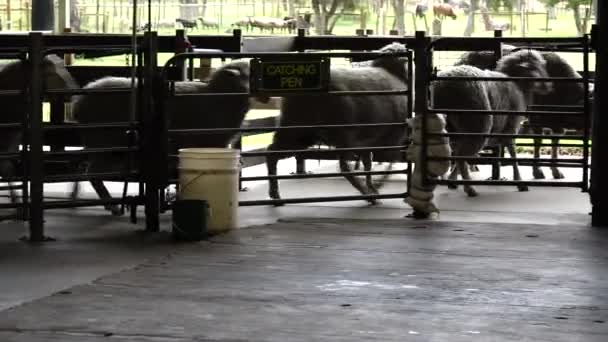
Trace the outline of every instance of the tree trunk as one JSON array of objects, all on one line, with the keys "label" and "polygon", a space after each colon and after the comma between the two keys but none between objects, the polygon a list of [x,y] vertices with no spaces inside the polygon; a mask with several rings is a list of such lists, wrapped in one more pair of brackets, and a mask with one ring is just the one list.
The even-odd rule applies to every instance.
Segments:
[{"label": "tree trunk", "polygon": [[69,19],[71,31],[74,32],[80,32],[81,26],[81,21],[78,3],[78,0],[70,0],[70,21]]},{"label": "tree trunk", "polygon": [[365,30],[367,27],[367,23],[369,15],[369,11],[366,3],[359,8],[360,14],[360,27],[358,28]]},{"label": "tree trunk", "polygon": [[324,15],[325,15],[324,11],[321,9],[323,8],[319,0],[312,0],[312,5],[315,16],[314,20],[315,22],[315,30],[316,34],[321,35],[324,33],[325,29],[324,23],[325,23]]},{"label": "tree trunk", "polygon": [[584,34],[583,27],[581,20],[580,13],[580,8],[578,4],[575,4],[572,9],[574,17],[575,23],[577,30],[579,36],[582,36]]},{"label": "tree trunk", "polygon": [[475,14],[479,7],[479,0],[472,0],[471,3],[470,10],[467,21],[467,25],[463,34],[465,37],[469,37],[473,34],[474,30],[474,24]]},{"label": "tree trunk", "polygon": [[401,35],[405,34],[405,23],[404,19],[405,7],[404,0],[392,0],[393,7],[395,16],[395,26],[399,33],[399,35]]},{"label": "tree trunk", "polygon": [[207,6],[207,0],[202,0],[202,6],[201,13],[201,17],[205,18],[206,14]]},{"label": "tree trunk", "polygon": [[293,18],[297,17],[296,16],[294,2],[296,0],[287,0],[288,10],[289,16]]},{"label": "tree trunk", "polygon": [[192,20],[196,17],[196,7],[192,6],[180,6],[183,5],[192,4],[196,4],[198,0],[179,0],[180,8],[180,18]]}]

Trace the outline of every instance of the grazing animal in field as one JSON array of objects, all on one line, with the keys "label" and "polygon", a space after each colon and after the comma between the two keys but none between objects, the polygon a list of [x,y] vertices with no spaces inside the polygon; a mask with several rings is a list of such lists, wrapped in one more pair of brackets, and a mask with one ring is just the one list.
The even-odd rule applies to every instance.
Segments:
[{"label": "grazing animal in field", "polygon": [[200,27],[203,28],[213,28],[218,29],[219,27],[219,23],[217,20],[208,18],[200,17],[198,17],[197,20],[200,23]]},{"label": "grazing animal in field", "polygon": [[[345,125],[343,129],[319,129],[315,130],[301,129],[275,132],[272,144],[268,146],[268,151],[303,149],[319,144],[342,148],[403,145],[407,134],[405,127],[397,126],[371,128],[367,127],[347,128],[348,125],[359,124],[405,122],[407,115],[407,97],[403,95],[373,95],[367,96],[356,95],[352,96],[296,96],[283,98],[280,117],[278,119],[278,127],[301,125]],[[354,68],[331,68],[329,91],[391,90],[407,88],[407,59],[388,55],[372,60],[371,65]],[[359,179],[351,175],[345,175],[346,179],[362,194],[377,194],[377,187],[372,182],[371,177],[366,177],[366,185],[362,184]],[[268,155],[266,160],[269,175],[276,175],[278,159],[290,157],[289,153]],[[339,158],[340,171],[347,172],[351,171],[348,161],[355,157],[355,153],[341,152]],[[401,151],[380,151],[373,154],[391,160],[400,160]],[[269,196],[274,199],[280,198],[277,180],[272,178],[269,182]],[[397,42],[380,49],[388,53],[405,51],[405,47]],[[366,171],[371,170],[372,157],[370,153],[359,153]]]},{"label": "grazing animal in field", "polygon": [[450,4],[442,3],[436,3],[434,4],[433,5],[433,11],[435,18],[440,19],[440,20],[446,17],[450,17],[453,19],[457,19],[457,15],[455,14],[454,9]]},{"label": "grazing animal in field", "polygon": [[[526,82],[482,81],[438,81],[433,84],[432,93],[434,107],[440,109],[483,110],[489,111],[496,110],[525,111],[535,94],[546,94],[552,89],[549,82]],[[440,72],[438,76],[455,77],[547,77],[546,62],[539,52],[532,50],[520,50],[503,57],[497,63],[496,71],[484,70],[468,65],[455,66]],[[486,134],[490,133],[509,134],[515,134],[519,131],[524,115],[495,115],[466,113],[447,115],[447,126],[449,132],[476,133]],[[466,136],[464,137],[452,137],[451,144],[455,156],[475,156],[486,146],[500,145],[506,146],[513,160],[514,180],[521,180],[516,159],[514,138],[488,138],[481,136]],[[456,179],[460,171],[464,180],[471,179],[466,161],[459,160],[450,175],[450,179]],[[477,196],[476,190],[470,185],[466,184],[464,188],[466,193],[470,196]],[[527,191],[527,186],[518,186],[519,191]]]},{"label": "grazing animal in field", "polygon": [[[248,95],[238,96],[169,96],[165,107],[170,129],[219,128],[239,128],[250,107]],[[75,96],[72,102],[74,119],[81,123],[95,123],[124,122],[129,120],[130,94],[120,93],[85,95]],[[203,93],[247,93],[249,89],[249,63],[244,61],[236,61],[225,65],[214,72],[207,83],[192,81],[175,82],[175,91],[177,95]],[[169,145],[170,151],[176,152],[178,148],[199,147],[226,147],[235,136],[234,132],[200,133],[189,135],[180,135],[170,138]],[[86,131],[81,134],[84,145],[90,148],[101,148],[129,145],[123,132],[115,131]],[[125,154],[102,155],[96,154],[90,156],[86,172],[112,172],[124,170],[127,168]],[[106,77],[85,85],[85,89],[103,89],[129,87],[132,82],[129,78]],[[102,181],[91,181],[100,198],[109,198],[110,196]],[[118,214],[117,208],[112,207],[113,214]],[[75,197],[78,193],[78,187],[73,192]],[[260,98],[264,103],[267,98]]]},{"label": "grazing animal in field", "polygon": [[197,20],[192,20],[181,18],[177,18],[175,21],[180,24],[186,29],[191,29],[198,28]]},{"label": "grazing animal in field", "polygon": [[[62,59],[55,55],[49,55],[44,58],[41,65],[42,75],[41,79],[43,83],[42,88],[46,90],[61,89],[76,89],[79,87],[77,83],[67,70]],[[0,91],[14,90],[25,91],[30,82],[28,76],[30,73],[29,64],[20,60],[7,63],[0,66]],[[28,104],[26,95],[21,94],[17,95],[12,95],[0,96],[0,124],[19,123],[25,122]],[[23,138],[21,128],[4,130],[0,136],[0,152],[7,153],[18,153]],[[5,178],[16,176],[16,163],[12,160],[4,159],[0,161],[0,177]],[[10,194],[12,203],[17,203],[17,196],[14,190],[10,189]]]},{"label": "grazing animal in field", "polygon": [[239,19],[230,25],[234,28],[244,29],[243,28],[247,31],[249,31],[252,27],[252,23],[251,16],[250,16]]},{"label": "grazing animal in field", "polygon": [[415,15],[420,18],[424,18],[426,15],[427,10],[428,12],[428,5],[423,3],[417,3],[415,9]]}]

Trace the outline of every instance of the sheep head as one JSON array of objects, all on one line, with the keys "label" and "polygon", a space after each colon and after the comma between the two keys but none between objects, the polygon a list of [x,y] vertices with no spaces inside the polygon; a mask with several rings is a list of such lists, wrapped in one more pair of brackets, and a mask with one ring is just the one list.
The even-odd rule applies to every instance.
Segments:
[{"label": "sheep head", "polygon": [[[401,57],[389,56],[384,57],[380,57],[372,61],[371,65],[375,67],[380,67],[385,69],[392,74],[400,79],[405,80],[407,77],[407,73],[408,69],[407,64],[407,58],[402,56]],[[405,45],[395,42],[392,43],[381,48],[379,52],[388,54],[392,53],[403,52],[408,51]]]},{"label": "sheep head", "polygon": [[[520,77],[545,78],[549,77],[546,66],[547,65],[546,61],[539,51],[532,50],[520,50],[509,54],[498,61],[496,70],[512,77]],[[523,81],[518,83],[525,93],[535,93],[541,95],[547,94],[552,90],[552,86],[551,82],[544,81],[538,82]]]},{"label": "sheep head", "polygon": [[[249,92],[250,72],[250,66],[248,61],[234,61],[223,66],[214,72],[209,81],[209,88],[216,92],[238,93],[240,92],[247,93]],[[268,96],[260,95],[255,98],[262,103],[268,103],[270,99]]]}]

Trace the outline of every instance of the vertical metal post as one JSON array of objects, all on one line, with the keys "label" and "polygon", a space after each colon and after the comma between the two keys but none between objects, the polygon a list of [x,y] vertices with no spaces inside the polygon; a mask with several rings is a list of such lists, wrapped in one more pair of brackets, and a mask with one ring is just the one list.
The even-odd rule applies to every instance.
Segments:
[{"label": "vertical metal post", "polygon": [[42,52],[42,33],[38,32],[31,32],[29,35],[30,40],[29,57],[30,73],[29,84],[29,98],[30,102],[29,113],[29,136],[30,140],[28,160],[30,185],[30,202],[29,206],[30,222],[30,241],[35,242],[41,242],[45,240],[44,232],[43,209],[43,156],[42,133],[42,110],[43,98],[41,61],[43,57]]},{"label": "vertical metal post", "polygon": [[608,88],[608,46],[604,43],[600,43],[608,37],[608,2],[604,1],[597,1],[597,24],[594,31],[593,43],[596,51],[596,74],[594,102],[593,125],[593,150],[591,182],[592,226],[608,226],[608,178],[605,176],[608,172],[608,158],[604,157],[608,148],[608,141],[604,132],[608,129],[608,121],[600,114],[608,110],[608,99],[602,95]]},{"label": "vertical metal post", "polygon": [[[491,176],[493,180],[499,180],[501,171],[501,161],[497,161],[492,163],[492,176]],[[497,157],[501,157],[504,155],[503,151],[503,147],[500,143],[497,147],[491,147],[492,151],[492,156]],[[499,40],[495,49],[494,54],[496,63],[502,56],[502,44]],[[494,38],[502,38],[503,34],[502,30],[494,30]]]},{"label": "vertical metal post", "polygon": [[429,82],[430,70],[432,70],[431,59],[431,50],[427,50],[427,41],[425,31],[418,31],[414,34],[416,39],[415,46],[415,89],[414,93],[416,94],[415,99],[414,110],[417,116],[422,115],[421,126],[421,155],[419,159],[422,177],[422,184],[427,186],[429,179],[427,169],[428,140],[427,133],[427,113],[429,94]]},{"label": "vertical metal post", "polygon": [[[176,40],[175,51],[176,54],[183,53],[187,51],[186,40],[186,34],[184,29],[178,29],[175,36]],[[185,62],[182,60],[178,60],[176,64],[177,69],[180,70],[179,77],[180,80],[185,80],[187,76],[187,70]]]},{"label": "vertical metal post", "polygon": [[583,74],[584,98],[584,130],[583,134],[584,138],[583,145],[583,160],[584,158],[583,166],[582,189],[583,192],[588,191],[589,183],[589,150],[590,128],[591,124],[590,119],[590,112],[591,114],[589,99],[589,36],[585,33],[583,36],[584,51],[583,60],[583,68],[584,76]]},{"label": "vertical metal post", "polygon": [[[305,174],[306,172],[305,158],[300,155],[296,155],[296,174]],[[296,40],[296,47],[298,52],[304,52],[305,49],[301,48],[300,39],[306,37],[306,30],[301,28],[299,29],[298,30],[298,36]]]},{"label": "vertical metal post", "polygon": [[[144,103],[143,130],[143,153],[142,174],[145,180],[145,202],[146,232],[156,232],[160,230],[160,191],[167,179],[167,163],[168,144],[167,131],[162,98],[159,105],[155,106],[153,100],[155,93],[160,89],[157,74],[156,76],[157,66],[158,38],[156,32],[146,32],[144,36],[146,41],[146,47],[144,61],[145,70],[144,93]],[[167,96],[163,92],[160,96]]]},{"label": "vertical metal post", "polygon": [[[414,67],[413,58],[413,54],[410,49],[407,56],[408,60],[407,67],[408,65],[407,76],[408,83],[407,86],[407,95],[406,95],[408,99],[407,104],[407,118],[409,119],[413,117],[413,102],[414,98],[413,94],[414,82],[413,71]],[[407,187],[406,191],[409,193],[412,184],[413,166],[412,162],[409,159],[407,162]],[[406,127],[408,132],[407,136],[410,137],[412,136],[412,130],[410,126]]]}]

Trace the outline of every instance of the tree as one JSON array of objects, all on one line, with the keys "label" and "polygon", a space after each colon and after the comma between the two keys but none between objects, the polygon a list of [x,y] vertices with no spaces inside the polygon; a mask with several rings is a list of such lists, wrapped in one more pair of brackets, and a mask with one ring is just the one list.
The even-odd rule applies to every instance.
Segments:
[{"label": "tree", "polygon": [[471,0],[470,7],[470,9],[467,21],[467,25],[464,32],[463,36],[469,37],[471,36],[474,30],[474,23],[475,13],[479,8],[479,0]]},{"label": "tree", "polygon": [[365,1],[363,0],[312,0],[312,6],[315,16],[315,30],[318,35],[327,34],[331,34],[337,22],[342,16],[346,10],[355,10],[359,1]]},{"label": "tree", "polygon": [[404,18],[405,8],[404,0],[392,0],[393,10],[394,8],[395,20],[395,27],[398,31],[400,35],[405,34],[405,22]]},{"label": "tree", "polygon": [[562,2],[566,2],[566,7],[573,11],[573,16],[577,30],[578,34],[582,35],[588,32],[587,29],[591,14],[591,9],[585,12],[585,14],[582,18],[580,12],[582,6],[592,6],[592,0],[540,0],[549,8],[554,8],[558,4]]}]

